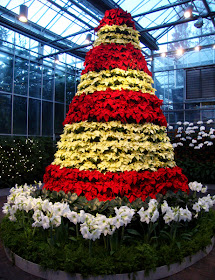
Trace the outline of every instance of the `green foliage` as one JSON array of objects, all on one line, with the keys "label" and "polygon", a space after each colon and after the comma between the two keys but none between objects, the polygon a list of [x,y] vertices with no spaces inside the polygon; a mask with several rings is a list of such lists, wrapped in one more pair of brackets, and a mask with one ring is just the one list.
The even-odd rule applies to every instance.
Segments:
[{"label": "green foliage", "polygon": [[15,184],[34,183],[34,181],[42,181],[46,166],[50,164],[53,160],[53,156],[55,151],[55,147],[51,138],[31,138],[26,139],[25,137],[1,137],[0,140],[0,188],[13,187]]},{"label": "green foliage", "polygon": [[[44,230],[41,228],[32,228],[30,220],[22,217],[22,211],[19,212],[17,222],[11,222],[6,216],[2,221],[0,228],[0,235],[4,245],[17,254],[28,260],[32,261],[41,265],[42,267],[66,271],[72,273],[80,273],[84,276],[91,275],[95,275],[123,273],[130,273],[135,271],[144,270],[148,273],[150,270],[154,270],[159,266],[182,261],[184,257],[194,254],[201,249],[204,249],[210,242],[215,230],[215,213],[212,209],[209,213],[204,213],[189,223],[178,224],[174,223],[168,225],[162,224],[153,226],[141,223],[145,228],[141,228],[140,224],[129,224],[124,237],[122,234],[124,230],[123,228],[112,236],[107,236],[103,239],[109,239],[111,245],[105,247],[102,238],[92,243],[89,251],[89,240],[83,239],[81,235],[76,236],[75,225],[67,224],[66,219],[59,228]],[[147,240],[144,235],[149,231],[151,226],[151,237]],[[123,237],[122,242],[116,243],[119,234]],[[28,234],[27,239],[25,233],[27,229]]]}]

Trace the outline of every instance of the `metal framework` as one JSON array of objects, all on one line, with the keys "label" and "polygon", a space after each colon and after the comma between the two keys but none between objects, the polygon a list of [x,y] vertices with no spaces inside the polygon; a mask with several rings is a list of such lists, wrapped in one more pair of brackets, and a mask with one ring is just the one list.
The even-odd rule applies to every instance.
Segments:
[{"label": "metal framework", "polygon": [[[88,45],[81,43],[77,43],[77,37],[92,31],[103,16],[106,10],[116,8],[123,8],[127,1],[121,1],[121,5],[118,0],[58,0],[47,0],[43,1],[39,0],[29,0],[26,2],[31,2],[30,6],[38,1],[43,5],[47,7],[45,14],[50,8],[56,13],[55,16],[49,19],[49,23],[45,26],[40,26],[40,19],[45,15],[42,15],[37,22],[29,20],[27,24],[23,24],[17,20],[18,14],[8,9],[9,4],[14,0],[1,0],[7,5],[0,4],[0,25],[1,25],[35,40],[39,42],[43,45],[49,46],[57,50],[53,53],[42,57],[51,57],[56,54],[67,53],[81,60],[84,60],[87,50],[86,48]],[[155,0],[151,1],[146,1],[140,0],[135,7],[129,11],[128,7],[126,10],[131,13],[135,21],[135,25],[140,34],[140,41],[148,48],[152,51],[159,50],[159,45],[162,45],[159,41],[162,37],[177,25],[197,20],[199,16],[212,22],[213,27],[215,27],[215,3],[210,0],[193,0],[161,1]],[[57,34],[47,28],[50,24],[54,25],[60,16],[63,16],[71,21],[71,26],[77,25],[79,30],[69,34]],[[193,4],[197,13],[188,19],[183,18],[182,12],[188,4]],[[152,23],[144,26],[144,19],[148,19]],[[200,3],[204,8],[204,12],[197,10]],[[153,8],[147,8],[135,15],[135,11],[141,11],[145,6]],[[16,1],[18,7],[21,1]],[[208,35],[202,34],[199,37],[207,36]],[[147,2],[152,4],[147,6]],[[165,1],[165,5],[161,4]],[[68,30],[69,26],[65,29]]]}]

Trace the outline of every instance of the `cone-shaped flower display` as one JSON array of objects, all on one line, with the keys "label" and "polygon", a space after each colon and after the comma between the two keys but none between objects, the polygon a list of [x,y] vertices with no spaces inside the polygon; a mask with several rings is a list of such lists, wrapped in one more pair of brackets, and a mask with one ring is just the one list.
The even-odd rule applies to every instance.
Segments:
[{"label": "cone-shaped flower display", "polygon": [[47,167],[44,177],[45,188],[51,191],[61,191],[75,193],[79,196],[84,196],[89,200],[96,198],[102,201],[126,196],[131,202],[138,198],[145,200],[147,196],[154,198],[159,193],[164,194],[169,190],[176,192],[180,190],[188,192],[187,178],[182,174],[182,170],[175,165],[173,148],[166,133],[166,127],[167,123],[161,109],[162,101],[158,99],[152,86],[153,81],[145,60],[141,52],[139,42],[139,35],[136,30],[130,14],[120,9],[108,10],[98,26],[95,30],[99,33],[94,46],[86,55],[85,68],[82,72],[81,80],[76,95],[70,105],[64,124],[64,131],[58,144],[58,150],[55,155],[54,163]]}]

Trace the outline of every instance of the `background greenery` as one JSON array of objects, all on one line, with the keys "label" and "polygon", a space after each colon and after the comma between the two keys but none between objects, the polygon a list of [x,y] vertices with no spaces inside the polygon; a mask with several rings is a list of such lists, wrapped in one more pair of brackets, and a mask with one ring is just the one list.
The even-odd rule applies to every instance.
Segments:
[{"label": "background greenery", "polygon": [[[0,137],[0,188],[13,187],[15,184],[34,183],[34,181],[42,181],[46,166],[48,166],[53,161],[56,148],[56,143],[53,142],[51,138],[39,137],[35,138],[15,137]],[[183,169],[183,173],[187,176],[189,181],[197,181],[202,183],[211,184],[215,184],[215,145],[209,146],[204,145],[202,148],[197,150],[192,147],[189,147],[189,143],[184,143],[184,145],[175,148],[175,158],[177,165]],[[175,141],[174,137],[171,137],[171,143]]]},{"label": "background greenery", "polygon": [[34,183],[34,181],[43,181],[43,175],[45,171],[45,167],[49,165],[53,160],[54,153],[56,149],[55,146],[51,138],[31,138],[26,139],[25,137],[0,137],[0,188],[13,187],[15,184]]}]

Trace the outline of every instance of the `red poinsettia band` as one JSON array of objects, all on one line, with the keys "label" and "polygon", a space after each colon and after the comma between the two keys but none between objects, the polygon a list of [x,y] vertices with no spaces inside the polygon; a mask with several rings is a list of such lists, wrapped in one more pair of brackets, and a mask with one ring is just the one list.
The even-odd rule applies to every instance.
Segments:
[{"label": "red poinsettia band", "polygon": [[111,200],[117,197],[117,196],[122,197],[126,196],[129,200],[131,202],[140,197],[144,201],[149,196],[154,199],[158,193],[164,194],[169,190],[176,192],[180,190],[188,193],[188,181],[185,175],[182,174],[182,170],[178,167],[170,168],[161,168],[154,172],[146,171],[141,172],[131,171],[119,172],[121,173],[108,172],[104,174],[98,171],[81,171],[78,169],[61,168],[56,165],[49,165],[46,169],[44,177],[45,188],[51,191],[61,191],[75,193],[79,196],[84,196],[89,200],[97,198],[101,201]]},{"label": "red poinsettia band", "polygon": [[75,96],[70,106],[65,120],[62,125],[88,120],[89,121],[107,122],[115,120],[120,121],[123,123],[143,123],[147,122],[152,123],[163,126],[167,126],[166,120],[160,107],[162,104],[162,100],[158,99],[155,95],[151,95],[147,93],[137,92],[125,90],[111,90],[110,88],[105,91],[97,91],[92,94],[83,94],[79,96]]},{"label": "red poinsettia band", "polygon": [[122,25],[126,24],[129,27],[131,27],[136,30],[134,22],[132,19],[131,14],[126,12],[121,9],[112,9],[106,11],[104,17],[100,22],[99,26],[95,28],[96,33],[102,26],[107,25]]},{"label": "red poinsettia band", "polygon": [[135,70],[139,70],[143,71],[152,76],[152,73],[148,69],[147,64],[144,57],[139,49],[134,48],[134,46],[130,43],[126,45],[121,45],[112,43],[107,45],[102,44],[98,46],[94,47],[87,53],[84,64],[85,68],[82,72],[82,75],[90,71],[98,71],[110,69],[119,68],[125,70],[131,69]]}]

